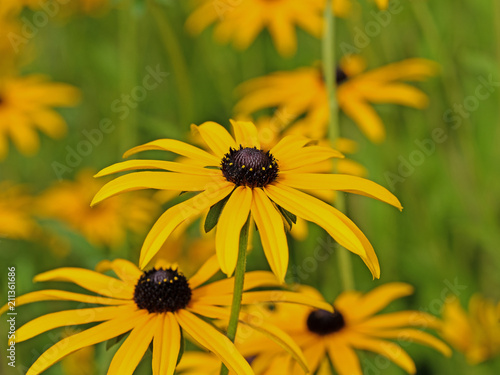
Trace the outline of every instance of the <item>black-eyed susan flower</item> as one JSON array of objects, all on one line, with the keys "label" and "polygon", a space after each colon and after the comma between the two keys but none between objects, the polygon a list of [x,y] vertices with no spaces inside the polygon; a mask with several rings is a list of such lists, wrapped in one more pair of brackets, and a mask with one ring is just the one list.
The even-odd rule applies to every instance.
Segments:
[{"label": "black-eyed susan flower", "polygon": [[67,84],[50,82],[46,77],[39,75],[32,75],[23,77],[10,77],[0,78],[0,160],[6,157],[8,150],[8,139],[10,138],[21,153],[25,155],[33,155],[39,150],[39,141],[37,129],[52,138],[60,138],[66,134],[66,124],[62,116],[52,109],[52,107],[68,107],[76,105],[79,99],[79,93],[77,89]]},{"label": "black-eyed susan flower", "polygon": [[177,140],[161,139],[129,150],[125,156],[148,150],[170,151],[194,160],[199,164],[149,160],[132,160],[115,164],[99,172],[97,176],[140,169],[149,171],[134,172],[117,178],[105,185],[94,197],[93,205],[120,193],[142,189],[160,189],[184,192],[201,192],[197,195],[168,209],[159,219],[148,234],[141,251],[140,266],[144,267],[158,251],[163,243],[176,227],[188,219],[198,216],[210,207],[216,207],[219,213],[216,235],[216,252],[223,272],[230,276],[235,271],[240,233],[250,214],[258,229],[265,253],[271,268],[280,281],[284,280],[288,262],[288,248],[283,219],[293,220],[294,215],[320,225],[341,245],[360,256],[375,277],[379,278],[380,270],[377,257],[371,245],[359,228],[347,217],[330,205],[300,190],[332,190],[349,192],[372,197],[401,208],[399,201],[389,191],[377,184],[365,179],[350,175],[309,173],[315,164],[328,159],[342,156],[339,152],[328,147],[310,145],[308,138],[297,136],[287,136],[269,150],[261,149],[255,125],[250,122],[232,121],[235,138],[222,126],[211,121],[194,128],[201,136],[211,151],[211,153]]},{"label": "black-eyed susan flower", "polygon": [[448,298],[445,303],[442,315],[443,321],[441,336],[456,349],[465,355],[467,361],[471,364],[478,364],[496,356],[500,355],[500,303],[495,304],[493,301],[486,299],[477,293],[469,301],[468,313],[463,309],[458,298],[454,297]]},{"label": "black-eyed susan flower", "polygon": [[56,219],[64,223],[77,232],[81,233],[91,244],[98,246],[107,246],[113,248],[118,246],[124,242],[128,231],[138,234],[144,234],[149,226],[157,216],[158,208],[156,204],[146,196],[120,196],[104,202],[102,206],[91,208],[90,203],[103,184],[93,178],[93,171],[87,170],[82,170],[77,175],[74,181],[68,180],[57,182],[46,190],[36,199],[37,213],[42,218]]},{"label": "black-eyed susan flower", "polygon": [[[370,104],[391,103],[422,109],[428,104],[428,97],[418,89],[402,81],[422,81],[437,73],[438,67],[436,63],[428,60],[415,58],[387,65],[364,73],[364,62],[357,57],[352,56],[343,60],[336,72],[337,97],[339,108],[358,125],[362,132],[372,141],[379,142],[385,138],[385,129],[382,121]],[[243,97],[236,105],[235,111],[242,115],[248,115],[262,109],[277,107],[279,112],[288,114],[290,121],[305,114],[305,118],[297,122],[297,126],[302,125],[308,131],[307,135],[313,138],[323,138],[326,134],[329,116],[327,90],[321,69],[314,67],[307,67],[288,72],[276,72],[267,76],[256,78],[242,84],[239,89]]]},{"label": "black-eyed susan flower", "polygon": [[33,196],[29,194],[27,188],[10,182],[5,181],[0,184],[0,238],[17,239],[33,239],[40,230],[35,220],[32,209],[34,200]]},{"label": "black-eyed susan flower", "polygon": [[[228,279],[206,283],[219,269],[216,259],[212,257],[188,280],[175,264],[158,264],[156,268],[143,272],[132,263],[121,259],[101,262],[97,267],[98,272],[80,268],[60,268],[37,275],[33,281],[60,281],[73,283],[93,293],[85,294],[52,289],[32,292],[16,298],[16,309],[24,305],[40,301],[75,301],[99,306],[51,313],[37,318],[21,326],[16,332],[16,344],[56,328],[101,322],[94,326],[60,340],[38,357],[28,370],[27,375],[39,374],[68,355],[80,349],[100,343],[130,332],[113,357],[107,374],[132,375],[152,341],[153,347],[152,369],[154,375],[166,375],[174,373],[181,346],[182,334],[186,333],[192,341],[214,353],[228,368],[238,374],[253,374],[248,363],[235,348],[233,343],[212,325],[200,317],[228,320],[229,312],[225,307],[231,304],[234,280]],[[259,291],[248,291],[256,287],[275,286],[279,284],[271,272],[256,271],[246,274],[242,304],[246,305],[264,301],[303,303],[331,310],[328,304],[297,293],[281,290]],[[242,314],[241,321],[277,340],[303,361],[302,353],[290,338],[275,327],[261,322],[253,322]],[[111,269],[119,278],[100,273]],[[1,315],[9,309],[7,305],[0,309]]]},{"label": "black-eyed susan flower", "polygon": [[[272,310],[264,310],[263,316],[266,320],[281,328],[291,336],[303,350],[311,373],[321,368],[323,374],[331,374],[328,363],[330,360],[339,375],[360,375],[364,373],[355,350],[369,351],[388,358],[409,373],[416,373],[415,364],[409,355],[396,343],[387,339],[397,340],[401,343],[415,342],[435,349],[447,356],[451,355],[451,349],[439,339],[424,331],[414,327],[440,329],[441,322],[433,316],[420,311],[401,311],[375,315],[394,300],[411,294],[413,289],[410,285],[402,283],[389,283],[364,294],[352,291],[344,292],[338,296],[333,304],[335,311],[331,312],[286,304],[273,306]],[[236,342],[243,355],[250,357],[256,356],[252,363],[252,367],[263,369],[262,374],[271,375],[278,369],[287,374],[302,374],[303,372],[292,363],[286,354],[272,343],[260,338],[257,333],[245,338],[237,338]],[[303,287],[302,292],[318,299],[322,296],[313,288]],[[263,310],[267,307],[251,307]]]}]

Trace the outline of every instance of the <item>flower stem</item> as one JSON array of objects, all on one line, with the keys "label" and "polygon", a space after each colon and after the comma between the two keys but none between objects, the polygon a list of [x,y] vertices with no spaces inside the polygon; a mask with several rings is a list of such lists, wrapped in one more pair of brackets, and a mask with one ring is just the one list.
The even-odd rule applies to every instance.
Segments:
[{"label": "flower stem", "polygon": [[[329,119],[329,141],[334,148],[340,136],[340,128],[338,118],[338,106],[336,92],[336,84],[334,72],[336,72],[335,53],[335,18],[332,11],[332,0],[327,0],[324,16],[325,22],[325,29],[322,44],[322,55],[324,75],[327,89],[330,121]],[[351,258],[349,253],[339,245],[337,248],[337,258],[341,279],[343,290],[350,290],[354,289],[354,281]],[[343,193],[339,192],[336,196],[335,201],[335,206],[341,211],[345,211],[345,199]]]},{"label": "flower stem", "polygon": [[[237,262],[234,279],[234,286],[233,297],[229,322],[226,335],[233,343],[236,336],[239,314],[240,313],[246,266],[246,254],[247,252],[250,216],[242,229],[240,234],[238,254]],[[222,365],[220,375],[227,375],[229,371],[227,367],[223,364]]]}]

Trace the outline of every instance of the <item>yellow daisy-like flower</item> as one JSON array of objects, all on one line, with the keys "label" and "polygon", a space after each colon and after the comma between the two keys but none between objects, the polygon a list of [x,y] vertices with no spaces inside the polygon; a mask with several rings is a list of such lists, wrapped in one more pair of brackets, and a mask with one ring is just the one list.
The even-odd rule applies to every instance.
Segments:
[{"label": "yellow daisy-like flower", "polygon": [[[370,104],[391,103],[422,109],[428,104],[428,97],[416,88],[401,81],[422,81],[437,73],[438,65],[434,62],[423,59],[410,59],[384,66],[364,73],[364,62],[356,57],[344,58],[336,72],[336,81],[338,86],[337,97],[339,108],[357,124],[363,133],[374,142],[381,142],[385,137],[385,129],[382,121]],[[241,115],[248,115],[264,108],[278,107],[278,111],[289,114],[291,120],[305,114],[305,119],[298,122],[297,125],[305,123],[304,128],[309,130],[307,135],[313,138],[323,138],[326,134],[329,116],[327,90],[321,69],[317,67],[308,67],[289,72],[276,72],[264,77],[256,78],[242,84],[239,89],[243,96],[234,109]]]},{"label": "yellow daisy-like flower", "polygon": [[39,150],[39,139],[35,129],[38,129],[52,138],[60,138],[65,135],[66,129],[65,119],[50,107],[68,107],[76,105],[79,99],[79,93],[77,89],[67,84],[48,82],[46,77],[39,75],[32,75],[24,77],[12,77],[0,78],[0,160],[6,157],[8,150],[8,137],[12,140],[20,152],[25,155],[33,155]]},{"label": "yellow daisy-like flower", "polygon": [[297,44],[295,24],[316,37],[321,37],[323,26],[322,14],[325,0],[242,0],[237,2],[226,0],[200,0],[195,2],[196,8],[187,20],[186,27],[192,34],[199,34],[211,24],[216,24],[214,32],[216,40],[222,43],[232,42],[235,47],[242,50],[246,49],[263,29],[268,29],[278,52],[284,56],[290,56],[296,52]]},{"label": "yellow daisy-like flower", "polygon": [[214,214],[219,214],[216,235],[216,252],[223,272],[229,276],[233,273],[236,266],[240,233],[249,216],[255,221],[269,265],[280,281],[284,280],[288,264],[288,246],[285,233],[284,218],[293,221],[294,215],[320,225],[342,246],[360,256],[375,277],[379,277],[380,269],[377,257],[371,245],[359,228],[345,215],[330,205],[300,190],[332,190],[349,192],[372,197],[401,208],[398,199],[386,189],[371,181],[351,175],[308,173],[316,170],[316,164],[328,159],[342,156],[339,152],[328,147],[309,145],[310,139],[299,136],[286,136],[270,150],[263,150],[258,140],[256,126],[251,122],[232,121],[235,138],[222,126],[211,121],[194,128],[198,131],[211,152],[206,151],[180,141],[169,139],[157,140],[129,150],[124,157],[146,150],[160,150],[173,152],[193,160],[199,164],[149,160],[131,160],[116,164],[102,170],[97,176],[140,169],[151,170],[132,173],[119,177],[105,185],[95,196],[92,206],[116,194],[141,189],[159,189],[201,193],[167,210],[154,225],[143,244],[140,260],[141,269],[149,262],[175,228],[188,219],[198,216],[212,206]]},{"label": "yellow daisy-like flower", "polygon": [[467,361],[471,364],[477,364],[500,354],[500,303],[496,304],[477,294],[469,300],[469,310],[468,315],[461,306],[459,301],[456,297],[447,299],[442,315],[444,322],[441,332],[441,336],[455,348],[466,355]]},{"label": "yellow daisy-like flower", "polygon": [[0,238],[17,239],[33,239],[39,228],[33,216],[32,208],[33,204],[33,197],[29,195],[24,187],[7,182],[2,182],[0,185]]},{"label": "yellow daisy-like flower", "polygon": [[37,209],[39,216],[58,219],[76,231],[81,233],[93,245],[115,247],[123,243],[126,237],[127,230],[140,234],[146,233],[147,229],[158,213],[157,205],[145,196],[137,196],[133,197],[121,196],[107,201],[98,207],[90,208],[90,201],[103,185],[93,178],[93,172],[89,170],[81,170],[74,181],[68,181],[57,182],[38,197],[37,202]]},{"label": "yellow daisy-like flower", "polygon": [[[264,311],[261,315],[269,322],[279,327],[289,334],[303,350],[311,373],[321,368],[323,374],[330,374],[329,366],[324,366],[330,360],[339,375],[359,375],[364,374],[355,350],[369,351],[386,357],[411,374],[416,373],[415,364],[409,355],[397,344],[385,339],[395,339],[406,342],[414,342],[432,347],[447,356],[451,355],[451,349],[440,340],[424,331],[410,327],[417,327],[438,329],[442,323],[436,318],[424,312],[414,311],[403,311],[374,315],[394,300],[412,294],[413,289],[410,285],[402,283],[390,283],[379,287],[366,294],[352,291],[340,294],[333,304],[335,311],[331,312],[286,304],[274,306],[273,310]],[[297,368],[285,353],[272,343],[267,341],[255,334],[245,339],[235,339],[242,354],[248,357],[257,356],[252,363],[253,369],[264,369],[260,373],[268,375],[275,374],[279,368],[281,373],[294,374],[302,374],[301,369]],[[320,299],[321,295],[313,288],[303,287],[304,293]]]},{"label": "yellow daisy-like flower", "polygon": [[[194,342],[216,354],[228,368],[238,374],[254,374],[248,363],[237,350],[229,339],[200,317],[228,320],[229,316],[228,306],[232,303],[233,279],[225,279],[201,286],[219,270],[216,258],[212,257],[188,280],[178,269],[176,265],[165,264],[144,272],[128,261],[120,259],[101,262],[97,268],[99,272],[78,268],[60,268],[37,275],[33,281],[63,281],[75,284],[97,294],[92,295],[56,290],[44,290],[32,292],[16,298],[16,309],[23,305],[40,301],[74,301],[102,306],[56,312],[39,317],[21,326],[16,332],[16,344],[56,328],[100,322],[99,324],[63,339],[44,352],[27,371],[27,375],[33,375],[41,373],[66,356],[78,350],[116,337],[131,331],[114,356],[107,373],[109,375],[132,375],[149,346],[153,342],[152,368],[155,375],[166,375],[174,373],[181,347],[182,331],[186,333]],[[259,287],[279,285],[273,274],[269,272],[255,271],[246,274],[242,304],[249,304],[268,301],[303,303],[331,310],[328,304],[294,292],[273,290],[252,292],[247,290]],[[303,362],[303,356],[292,340],[274,326],[252,321],[251,316],[242,314],[240,321],[277,340]],[[99,273],[111,269],[119,278]],[[6,305],[0,310],[0,314],[5,313],[10,306]]]}]

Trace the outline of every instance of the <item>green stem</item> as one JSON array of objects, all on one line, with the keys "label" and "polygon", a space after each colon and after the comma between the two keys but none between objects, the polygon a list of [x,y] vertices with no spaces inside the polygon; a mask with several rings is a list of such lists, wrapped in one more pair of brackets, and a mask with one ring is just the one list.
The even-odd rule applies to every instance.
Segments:
[{"label": "green stem", "polygon": [[[242,229],[240,234],[238,256],[234,279],[234,286],[233,297],[229,322],[226,335],[233,343],[236,336],[239,315],[240,313],[246,266],[246,254],[247,252],[250,216]],[[227,375],[229,371],[227,367],[223,364],[222,365],[220,375]]]},{"label": "green stem", "polygon": [[[327,3],[324,15],[325,21],[325,31],[322,43],[322,54],[324,75],[327,88],[330,120],[329,123],[329,139],[332,146],[335,146],[340,136],[340,131],[338,111],[338,106],[336,94],[336,83],[334,73],[336,72],[335,53],[335,18],[332,11],[332,0],[327,0]],[[337,248],[337,257],[343,290],[350,290],[354,289],[354,281],[351,258],[349,253],[339,245]],[[343,193],[338,193],[335,202],[335,206],[341,211],[345,211],[345,201]]]}]

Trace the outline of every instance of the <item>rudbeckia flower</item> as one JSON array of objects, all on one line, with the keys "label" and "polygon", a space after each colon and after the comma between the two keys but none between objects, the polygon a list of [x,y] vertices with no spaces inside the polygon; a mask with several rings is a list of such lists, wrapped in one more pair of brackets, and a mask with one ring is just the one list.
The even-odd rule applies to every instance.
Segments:
[{"label": "rudbeckia flower", "polygon": [[[295,27],[296,25],[316,37],[321,37],[323,26],[322,14],[325,4],[325,0],[242,0],[237,2],[226,0],[195,0],[196,8],[187,20],[186,27],[193,34],[199,34],[211,24],[216,24],[214,32],[215,39],[222,43],[232,42],[235,47],[242,50],[246,49],[263,29],[268,29],[277,50],[282,56],[289,56],[295,54],[297,47],[297,41]],[[342,3],[333,8],[345,14],[346,8],[345,0],[336,0],[335,3]]]},{"label": "rudbeckia flower", "polygon": [[33,239],[40,230],[33,216],[32,208],[34,199],[27,191],[25,187],[8,182],[2,182],[0,185],[0,238],[17,239]]},{"label": "rudbeckia flower", "polygon": [[31,75],[24,77],[12,77],[0,78],[0,161],[6,157],[8,150],[8,137],[12,140],[20,152],[25,155],[33,155],[39,150],[39,139],[35,130],[38,129],[52,138],[60,138],[66,134],[66,123],[60,115],[50,107],[68,107],[76,105],[79,99],[79,93],[77,89],[67,84],[48,82],[47,78],[40,75]]},{"label": "rudbeckia flower", "polygon": [[[16,309],[23,305],[40,301],[73,301],[101,306],[62,311],[41,316],[21,326],[16,332],[16,344],[56,328],[101,322],[96,325],[61,340],[41,354],[28,370],[27,375],[39,374],[70,354],[80,349],[109,340],[126,333],[130,333],[113,357],[107,374],[132,375],[152,341],[153,349],[152,367],[154,375],[166,375],[174,373],[181,346],[182,334],[186,333],[192,341],[214,353],[228,368],[238,374],[254,374],[247,362],[228,338],[201,317],[227,320],[229,316],[227,306],[231,305],[234,280],[228,279],[206,283],[219,269],[216,259],[212,257],[188,280],[176,265],[163,264],[142,273],[133,263],[121,259],[101,262],[97,267],[98,272],[80,268],[60,268],[37,275],[33,281],[61,281],[73,283],[96,294],[92,295],[51,289],[32,292],[15,298]],[[268,301],[303,303],[331,310],[329,305],[298,293],[283,290],[247,291],[254,288],[279,285],[271,272],[255,271],[246,274],[242,305]],[[271,337],[292,352],[297,359],[304,361],[301,352],[286,334],[271,325],[252,321],[251,316],[242,314],[240,321]],[[100,272],[112,270],[119,278],[104,275]],[[7,305],[0,309],[0,315],[9,310]]]},{"label": "rudbeckia flower", "polygon": [[288,249],[283,220],[293,222],[295,215],[322,227],[342,246],[360,256],[375,277],[379,277],[380,269],[377,257],[370,243],[359,229],[350,219],[330,205],[300,190],[330,190],[350,192],[375,198],[400,208],[400,203],[388,190],[371,181],[350,175],[309,173],[315,170],[315,165],[329,159],[342,156],[339,152],[328,147],[309,145],[310,140],[300,136],[287,136],[269,150],[261,149],[255,125],[249,122],[233,121],[234,139],[223,126],[210,121],[193,128],[201,134],[211,153],[177,140],[161,139],[129,150],[124,157],[146,150],[160,150],[173,152],[194,160],[199,165],[155,160],[132,160],[115,164],[99,172],[97,176],[132,170],[157,170],[136,172],[119,177],[106,184],[95,196],[92,206],[116,194],[141,189],[162,189],[183,192],[201,192],[197,195],[168,209],[157,221],[146,238],[141,251],[140,266],[144,267],[157,252],[175,228],[186,220],[200,215],[212,206],[214,215],[219,213],[216,234],[216,251],[222,271],[230,277],[236,266],[240,233],[250,214],[258,229],[265,253],[271,268],[280,281],[284,281],[288,263]]},{"label": "rudbeckia flower", "polygon": [[151,223],[157,215],[158,211],[157,205],[145,196],[137,196],[133,197],[121,196],[105,202],[100,207],[90,208],[90,201],[103,185],[93,178],[93,172],[89,170],[81,170],[74,181],[68,180],[57,182],[40,195],[37,199],[37,212],[40,217],[56,219],[66,224],[74,230],[80,233],[93,245],[100,246],[116,247],[123,243],[126,238],[127,231],[139,234],[144,234]]},{"label": "rudbeckia flower", "polygon": [[[451,349],[440,340],[424,331],[413,327],[438,329],[442,323],[436,318],[424,312],[414,311],[401,311],[374,315],[394,300],[411,294],[413,289],[410,285],[402,283],[389,283],[364,294],[352,291],[342,293],[335,299],[333,312],[286,304],[274,306],[271,311],[267,310],[263,314],[267,321],[279,327],[289,334],[302,349],[311,373],[321,368],[325,374],[330,374],[328,365],[324,367],[325,362],[331,361],[338,375],[360,375],[364,373],[355,350],[369,351],[388,358],[407,372],[412,374],[416,371],[414,361],[398,344],[386,339],[395,339],[401,342],[414,342],[434,348],[447,356],[451,355]],[[289,360],[289,356],[271,342],[267,342],[255,333],[245,339],[235,340],[242,354],[249,357],[256,356],[252,363],[253,367],[266,369],[261,373],[268,375],[275,374],[278,369],[287,374],[300,374],[304,373]],[[319,292],[309,287],[302,287],[302,292],[316,299],[322,298]]]},{"label": "rudbeckia flower", "polygon": [[455,348],[466,356],[467,361],[471,364],[478,364],[496,356],[500,355],[500,303],[496,304],[477,294],[470,299],[468,313],[461,307],[460,302],[457,297],[448,298],[445,303],[442,315],[444,323],[441,332],[441,336]]},{"label": "rudbeckia flower", "polygon": [[[401,81],[422,81],[437,73],[438,65],[434,62],[423,59],[408,59],[369,71],[364,73],[364,62],[355,56],[343,59],[336,72],[337,98],[340,109],[357,124],[363,133],[374,142],[381,142],[385,137],[385,129],[382,121],[370,104],[393,103],[421,109],[427,107],[428,97],[416,88]],[[327,90],[321,69],[317,67],[307,67],[288,72],[276,72],[266,76],[252,79],[238,87],[243,98],[234,106],[237,113],[245,116],[265,108],[277,107],[279,111],[290,115],[290,121],[304,114],[306,118],[297,122],[297,126],[303,125],[308,131],[307,135],[314,138],[323,138],[327,131],[329,116]]]}]

